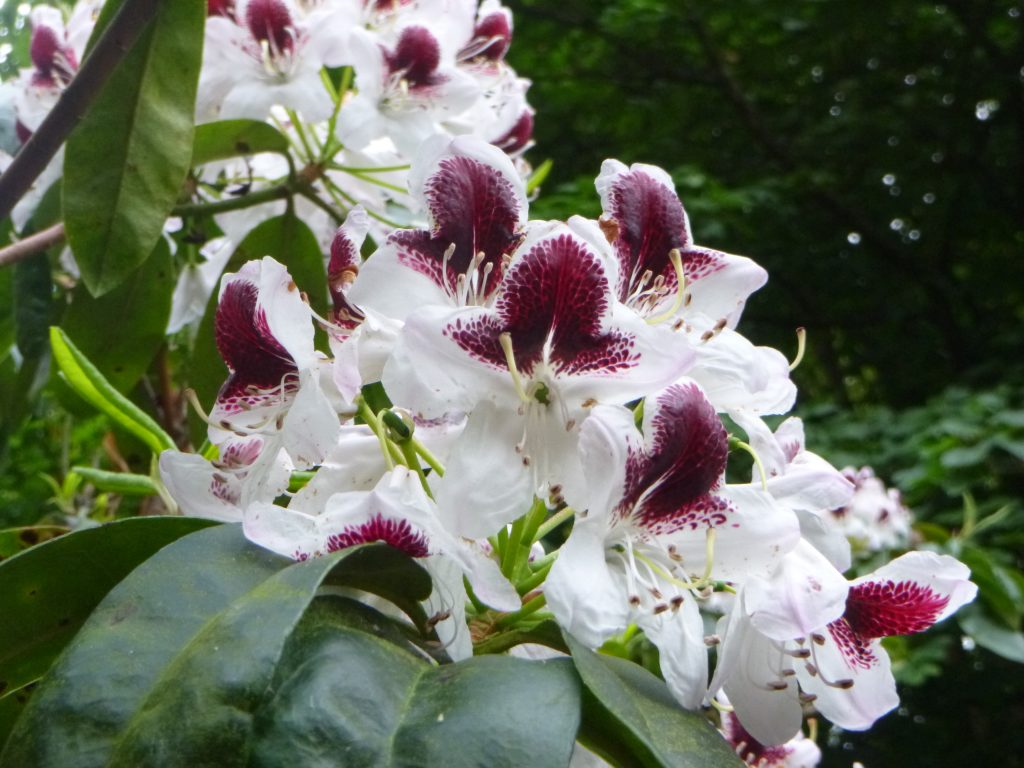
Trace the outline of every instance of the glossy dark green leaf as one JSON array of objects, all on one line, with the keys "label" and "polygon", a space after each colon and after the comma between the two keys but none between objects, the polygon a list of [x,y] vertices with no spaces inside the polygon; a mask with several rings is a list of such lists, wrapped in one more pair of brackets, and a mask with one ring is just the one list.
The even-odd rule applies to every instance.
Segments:
[{"label": "glossy dark green leaf", "polygon": [[144,765],[161,766],[243,766],[252,731],[254,713],[262,706],[285,643],[329,571],[357,550],[343,550],[327,556],[296,563],[276,573],[216,615],[177,653],[147,694],[144,701],[119,734],[109,766],[131,768]]},{"label": "glossy dark green leaf", "polygon": [[403,610],[409,618],[413,620],[421,630],[425,628],[427,617],[420,601],[426,600],[431,594],[432,584],[428,573],[402,552],[391,547],[382,545],[360,548],[336,566],[327,579],[327,583],[367,591],[387,600]]},{"label": "glossy dark green leaf", "polygon": [[339,765],[374,768],[440,766],[447,768],[535,766],[567,766],[579,720],[579,681],[567,660],[536,662],[504,656],[478,657],[454,664],[434,666],[400,646],[355,627],[342,613],[311,610],[291,638],[276,679],[274,696],[260,712],[249,764],[263,768],[325,768]]},{"label": "glossy dark green leaf", "polygon": [[164,340],[170,312],[174,281],[169,246],[161,237],[146,262],[127,276],[117,287],[96,299],[81,287],[77,288],[60,325],[79,349],[117,390],[128,393],[148,367]]},{"label": "glossy dark green leaf", "polygon": [[0,685],[0,696],[6,691],[14,691],[40,677],[107,593],[135,567],[167,544],[210,523],[206,521],[177,517],[150,517],[129,519],[65,535],[43,543],[0,562]]},{"label": "glossy dark green leaf", "polygon": [[38,360],[46,353],[48,345],[48,331],[53,304],[53,283],[51,277],[49,262],[45,253],[41,253],[14,265],[14,305],[15,339],[20,352],[25,359]]},{"label": "glossy dark green leaf", "polygon": [[[107,595],[50,670],[17,723],[0,760],[3,768],[77,766],[81,768],[107,765],[116,738],[178,652],[214,617],[291,562],[249,545],[238,526],[214,526],[182,537],[142,563]],[[55,582],[70,580],[66,570],[52,575]],[[91,560],[91,550],[82,556],[100,568],[104,560]],[[74,539],[68,537],[44,546],[54,546]],[[146,523],[146,518],[117,524]],[[16,557],[0,568],[16,563]]]},{"label": "glossy dark green leaf", "polygon": [[[108,594],[46,676],[28,706],[0,760],[1,766],[170,766],[227,765],[248,750],[254,714],[265,702],[280,656],[297,622],[321,587],[353,585],[388,592],[389,583],[404,573],[413,594],[422,594],[426,574],[411,559],[380,544],[356,548],[300,563],[268,553],[245,540],[239,525],[223,525],[186,536],[144,562]],[[337,567],[351,559],[350,568]]]},{"label": "glossy dark green leaf", "polygon": [[567,635],[566,640],[572,652],[573,661],[585,687],[583,723],[579,739],[589,747],[620,765],[641,766],[676,766],[680,768],[735,768],[743,764],[716,730],[702,714],[683,710],[669,692],[664,682],[634,663],[618,658],[595,653]]},{"label": "glossy dark green leaf", "polygon": [[97,297],[116,287],[151,254],[187,173],[192,153],[194,103],[201,61],[206,4],[200,0],[178,0],[160,3],[156,17],[108,80],[86,116],[68,139],[65,157],[63,201],[66,233],[87,287]]},{"label": "glossy dark green leaf", "polygon": [[[234,273],[249,260],[270,256],[287,266],[292,277],[300,289],[306,292],[314,309],[322,314],[326,311],[326,272],[322,253],[315,236],[306,224],[290,212],[263,222],[252,230],[239,245],[225,269],[225,273]],[[216,290],[210,300],[196,336],[188,366],[188,383],[197,393],[201,403],[208,408],[229,373],[217,350],[214,331],[214,323],[218,294]],[[206,425],[194,417],[191,422],[193,439],[198,443],[202,441]]]},{"label": "glossy dark green leaf", "polygon": [[192,155],[192,165],[197,166],[210,162],[238,156],[255,154],[262,152],[287,153],[289,145],[286,137],[266,122],[246,119],[236,119],[206,123],[196,127]]},{"label": "glossy dark green leaf", "polygon": [[26,549],[68,532],[68,528],[56,525],[33,525],[0,530],[0,562]]}]

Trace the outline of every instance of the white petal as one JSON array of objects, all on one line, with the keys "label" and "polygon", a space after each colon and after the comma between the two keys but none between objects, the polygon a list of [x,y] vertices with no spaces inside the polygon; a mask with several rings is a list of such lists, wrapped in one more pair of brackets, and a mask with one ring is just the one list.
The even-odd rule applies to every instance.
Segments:
[{"label": "white petal", "polygon": [[560,626],[588,646],[595,649],[611,636],[625,630],[629,623],[629,604],[622,574],[613,574],[605,560],[604,525],[578,519],[569,537],[562,547],[544,585],[544,591],[548,604]]},{"label": "white petal", "polygon": [[809,636],[811,632],[840,617],[844,612],[849,585],[844,577],[833,567],[829,561],[807,542],[801,542],[784,557],[775,571],[769,578],[752,578],[745,584],[745,603],[752,625],[759,631],[770,638],[781,641]]},{"label": "white petal", "polygon": [[686,596],[679,610],[668,611],[655,615],[645,612],[636,619],[649,639],[659,650],[660,669],[670,690],[678,702],[686,709],[698,709],[706,693],[708,682],[707,648],[704,642],[704,626],[695,597]]},{"label": "white petal", "polygon": [[493,535],[500,527],[525,514],[533,497],[534,489],[529,469],[525,465],[515,446],[522,437],[523,421],[512,412],[502,412],[489,404],[483,403],[471,413],[464,431],[453,448],[446,467],[445,475],[435,487],[440,519],[446,529],[455,535],[474,539]]},{"label": "white petal", "polygon": [[[813,660],[819,673],[811,676],[802,663],[796,666],[801,688],[806,692],[817,696],[815,707],[834,724],[849,730],[866,730],[880,717],[897,706],[899,700],[887,653],[877,640],[870,641],[868,647],[872,653],[872,661],[854,666],[841,651],[828,630],[821,633],[825,638],[825,644],[813,643]],[[825,681],[833,683],[852,680],[853,686],[846,688],[829,684]]]},{"label": "white petal", "polygon": [[[730,615],[719,623],[719,633],[723,639],[719,649],[719,659],[709,691],[724,690],[744,728],[761,743],[768,745],[785,743],[799,731],[802,721],[802,709],[799,702],[797,686],[791,676],[781,677],[779,671],[793,660],[784,655],[779,644],[760,634],[749,624],[741,600],[737,601]],[[782,689],[777,688],[783,683],[787,684]]]}]

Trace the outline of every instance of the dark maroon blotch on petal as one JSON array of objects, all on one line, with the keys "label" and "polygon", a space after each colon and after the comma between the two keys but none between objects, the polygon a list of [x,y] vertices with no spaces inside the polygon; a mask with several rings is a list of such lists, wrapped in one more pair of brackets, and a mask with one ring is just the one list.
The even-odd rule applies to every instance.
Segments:
[{"label": "dark maroon blotch on petal", "polygon": [[356,526],[351,526],[328,538],[327,547],[328,553],[353,546],[380,541],[404,552],[412,557],[420,558],[429,555],[428,543],[423,533],[413,528],[409,522],[405,520],[390,518],[377,514],[364,523]]},{"label": "dark maroon blotch on petal", "polygon": [[925,585],[910,581],[868,581],[851,587],[847,599],[844,618],[859,636],[868,639],[921,632],[931,627],[948,603],[949,597],[938,594]]},{"label": "dark maroon blotch on petal", "polygon": [[673,526],[678,529],[724,525],[731,507],[727,501],[711,494],[719,485],[728,458],[728,435],[714,408],[695,384],[672,385],[657,397],[657,410],[650,423],[651,434],[647,435],[649,449],[630,456],[627,465],[627,483],[622,507],[634,511],[645,525]]},{"label": "dark maroon blotch on petal", "polygon": [[758,741],[745,729],[736,715],[731,712],[724,712],[722,716],[722,729],[726,738],[738,756],[747,764],[759,768],[769,768],[773,766],[784,766],[784,762],[790,751],[785,745],[771,746],[765,745]]},{"label": "dark maroon blotch on petal", "polygon": [[869,669],[877,663],[878,659],[869,639],[862,636],[853,629],[845,616],[828,624],[827,628],[833,640],[851,669]]},{"label": "dark maroon blotch on petal", "polygon": [[270,391],[280,386],[287,375],[298,372],[293,359],[271,332],[264,311],[257,304],[257,286],[245,280],[234,280],[227,285],[218,305],[215,317],[215,338],[218,349],[231,373],[218,396],[219,401],[248,394],[249,390]]},{"label": "dark maroon blotch on petal", "polygon": [[539,242],[513,264],[505,278],[497,307],[504,329],[510,333],[518,367],[528,375],[543,356],[545,345],[550,338],[549,360],[558,373],[575,374],[602,370],[610,374],[630,368],[636,361],[632,338],[619,333],[605,331],[603,327],[611,299],[607,278],[598,258],[582,243],[569,235],[559,235]]},{"label": "dark maroon blotch on petal", "polygon": [[364,316],[360,309],[348,301],[346,294],[358,274],[361,258],[357,248],[344,227],[339,227],[331,243],[330,256],[327,273],[329,290],[331,295],[333,307],[333,319],[344,328],[351,329],[359,324]]},{"label": "dark maroon blotch on petal", "polygon": [[511,27],[508,16],[502,12],[496,12],[487,15],[477,23],[473,39],[467,48],[473,48],[473,57],[496,63],[503,59],[510,46],[511,38]]},{"label": "dark maroon blotch on petal", "polygon": [[220,16],[234,20],[236,17],[235,0],[207,0],[207,16]]},{"label": "dark maroon blotch on petal", "polygon": [[275,50],[285,52],[290,51],[293,46],[294,32],[292,18],[286,5],[280,0],[251,0],[246,9],[246,22],[253,38],[262,42],[266,40]]},{"label": "dark maroon blotch on petal", "polygon": [[533,144],[534,119],[532,111],[526,109],[520,116],[510,130],[504,135],[492,142],[496,146],[511,156],[515,156],[523,152]]},{"label": "dark maroon blotch on petal", "polygon": [[[459,275],[465,275],[477,253],[484,253],[484,258],[477,268],[480,277],[489,270],[480,298],[490,295],[500,282],[503,272],[503,257],[513,252],[523,238],[519,230],[520,204],[511,182],[493,167],[472,158],[457,156],[443,159],[438,168],[427,180],[425,192],[433,223],[433,231],[415,230],[396,231],[388,240],[397,247],[402,262],[450,291],[455,291]],[[446,261],[445,254],[454,245]]]},{"label": "dark maroon blotch on petal", "polygon": [[391,74],[400,74],[411,88],[436,85],[444,80],[436,71],[440,63],[440,44],[428,29],[418,26],[410,26],[403,31],[393,52],[385,54]]},{"label": "dark maroon blotch on petal", "polygon": [[77,67],[77,63],[73,49],[69,46],[63,44],[57,31],[46,25],[40,25],[33,29],[30,47],[30,56],[36,71],[33,76],[33,85],[50,85],[55,80],[63,84],[69,83]]},{"label": "dark maroon blotch on petal", "polygon": [[675,193],[648,174],[638,171],[632,171],[621,176],[612,187],[609,197],[610,210],[605,212],[618,223],[618,240],[614,243],[621,266],[619,293],[620,299],[625,300],[637,287],[644,273],[649,270],[655,276],[664,276],[667,285],[674,286],[677,279],[668,256],[672,249],[683,249],[691,242],[683,207]]}]

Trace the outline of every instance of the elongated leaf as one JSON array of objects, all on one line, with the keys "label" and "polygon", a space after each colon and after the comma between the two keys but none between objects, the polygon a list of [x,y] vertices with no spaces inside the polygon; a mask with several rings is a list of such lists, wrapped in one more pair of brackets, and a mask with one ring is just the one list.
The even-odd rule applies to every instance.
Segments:
[{"label": "elongated leaf", "polygon": [[38,525],[12,528],[0,530],[0,562],[24,550],[43,542],[68,532],[68,528],[55,525]]},{"label": "elongated leaf", "polygon": [[94,295],[101,295],[119,285],[152,251],[188,171],[192,151],[194,102],[201,58],[206,5],[202,0],[176,0],[160,4],[156,17],[107,82],[87,115],[69,138],[65,154],[63,204],[67,236],[87,286]]},{"label": "elongated leaf", "polygon": [[142,702],[171,660],[208,621],[290,562],[249,545],[237,526],[216,526],[187,535],[145,561],[107,595],[44,679],[16,726],[0,759],[0,766],[12,768],[30,765],[41,768],[106,766],[117,735]]},{"label": "elongated leaf", "polygon": [[60,323],[77,347],[118,391],[128,394],[151,363],[164,339],[171,308],[171,300],[174,284],[169,247],[164,238],[160,238],[145,264],[135,270],[118,286],[99,298],[95,298],[82,288],[76,289],[71,303]]},{"label": "elongated leaf", "polygon": [[206,123],[196,127],[192,153],[192,165],[196,166],[218,160],[239,156],[267,152],[286,154],[289,146],[287,138],[269,124],[261,121],[245,119],[237,119]]},{"label": "elongated leaf", "polygon": [[251,736],[254,712],[261,706],[287,639],[329,571],[354,550],[345,550],[296,564],[273,575],[211,620],[178,654],[162,674],[120,736],[109,765],[114,767],[156,766],[243,765],[246,748]]},{"label": "elongated leaf", "polygon": [[442,766],[446,768],[567,766],[579,720],[579,682],[568,661],[534,662],[508,657],[488,656],[436,667],[395,644],[358,629],[336,611],[310,611],[291,638],[275,683],[275,696],[260,712],[249,764],[263,768],[350,766],[380,767]]},{"label": "elongated leaf", "polygon": [[73,344],[61,328],[51,327],[50,338],[55,360],[71,388],[88,402],[114,420],[149,446],[155,453],[176,447],[169,435],[149,416],[111,385],[88,359]]},{"label": "elongated leaf", "polygon": [[700,714],[683,710],[673,698],[663,682],[638,665],[622,659],[594,653],[570,636],[565,635],[576,669],[585,685],[583,726],[580,740],[599,753],[613,758],[622,765],[673,766],[680,768],[734,768],[743,764],[709,722]]},{"label": "elongated leaf", "polygon": [[212,524],[208,521],[177,517],[152,517],[130,519],[66,535],[45,542],[5,560],[0,565],[0,678],[0,695],[16,690],[40,677],[106,594],[135,567],[162,547],[186,534]]},{"label": "elongated leaf", "polygon": [[98,490],[129,495],[154,495],[158,493],[156,483],[149,476],[127,473],[106,471],[90,467],[75,466],[71,470],[79,475],[86,481],[94,485]]},{"label": "elongated leaf", "polygon": [[[206,765],[228,766],[246,754],[255,713],[267,697],[278,660],[294,628],[321,585],[345,585],[358,565],[363,587],[371,586],[378,561],[386,581],[399,569],[382,544],[343,551],[329,557],[298,563],[270,554],[245,541],[239,525],[225,525],[188,535],[147,560],[109,593],[43,681],[16,726],[0,764],[9,766]],[[421,588],[422,570],[405,556],[405,569],[415,592]],[[337,565],[350,560],[355,564],[348,572]]]}]

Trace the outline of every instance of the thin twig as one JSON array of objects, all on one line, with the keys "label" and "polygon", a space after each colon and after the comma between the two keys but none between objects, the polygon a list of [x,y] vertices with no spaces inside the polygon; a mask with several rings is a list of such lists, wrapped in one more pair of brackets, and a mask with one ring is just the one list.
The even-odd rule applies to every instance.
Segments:
[{"label": "thin twig", "polygon": [[161,0],[126,0],[86,57],[79,70],[60,96],[56,104],[33,135],[17,154],[5,173],[0,178],[0,219],[5,218],[42,172],[71,132],[86,113],[110,76],[140,37],[143,31],[156,14]]},{"label": "thin twig", "polygon": [[0,250],[0,268],[19,262],[48,248],[63,241],[65,237],[64,224],[59,222],[41,231],[26,237]]}]

